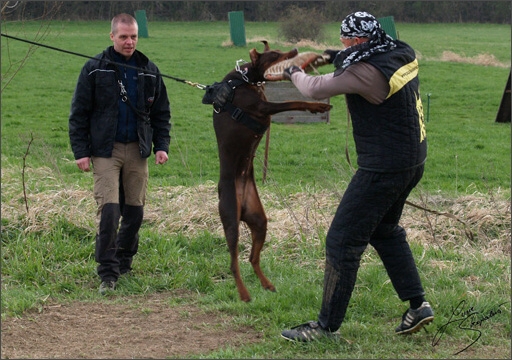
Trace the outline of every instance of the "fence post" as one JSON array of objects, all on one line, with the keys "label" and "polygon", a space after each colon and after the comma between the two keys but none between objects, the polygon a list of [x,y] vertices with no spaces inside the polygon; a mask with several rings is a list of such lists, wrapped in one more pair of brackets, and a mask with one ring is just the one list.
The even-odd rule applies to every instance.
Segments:
[{"label": "fence post", "polygon": [[139,10],[135,11],[135,17],[138,24],[138,36],[143,38],[147,38],[149,37],[148,33],[147,22],[146,11],[144,10]]},{"label": "fence post", "polygon": [[235,46],[246,46],[245,28],[244,21],[244,15],[243,11],[233,11],[228,13],[230,29],[231,40]]},{"label": "fence post", "polygon": [[380,18],[377,19],[386,33],[386,34],[390,35],[394,40],[398,39],[398,34],[395,27],[394,18],[393,16],[389,16]]}]

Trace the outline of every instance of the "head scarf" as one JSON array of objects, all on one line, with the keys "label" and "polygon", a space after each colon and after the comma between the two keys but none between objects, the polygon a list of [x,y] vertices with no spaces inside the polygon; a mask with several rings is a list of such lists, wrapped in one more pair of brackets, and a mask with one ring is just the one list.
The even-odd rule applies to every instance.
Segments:
[{"label": "head scarf", "polygon": [[346,69],[349,65],[368,58],[374,54],[393,50],[396,46],[396,44],[391,36],[387,35],[376,18],[372,15],[363,11],[348,14],[341,24],[340,33],[341,36],[350,38],[359,37],[368,37],[369,41],[348,48],[339,52],[333,63],[337,69]]}]

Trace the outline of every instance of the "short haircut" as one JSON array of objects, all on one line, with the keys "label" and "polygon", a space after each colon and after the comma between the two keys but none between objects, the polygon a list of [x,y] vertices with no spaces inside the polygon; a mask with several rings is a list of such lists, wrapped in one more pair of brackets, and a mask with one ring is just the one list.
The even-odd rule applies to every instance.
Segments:
[{"label": "short haircut", "polygon": [[133,24],[137,25],[137,21],[134,17],[130,15],[125,13],[122,13],[117,15],[112,19],[111,24],[111,30],[112,34],[115,34],[117,30],[118,24],[121,23],[128,25],[133,25]]}]

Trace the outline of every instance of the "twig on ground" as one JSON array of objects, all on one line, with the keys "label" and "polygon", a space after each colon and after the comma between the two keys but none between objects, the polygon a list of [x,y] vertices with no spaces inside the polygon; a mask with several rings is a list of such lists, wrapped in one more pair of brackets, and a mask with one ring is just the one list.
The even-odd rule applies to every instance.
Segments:
[{"label": "twig on ground", "polygon": [[26,163],[26,159],[29,153],[30,146],[34,139],[32,134],[31,132],[31,137],[29,142],[25,153],[23,157],[22,176],[23,193],[24,197],[25,206],[27,214],[29,213],[28,201],[27,199],[26,188],[25,175]]}]

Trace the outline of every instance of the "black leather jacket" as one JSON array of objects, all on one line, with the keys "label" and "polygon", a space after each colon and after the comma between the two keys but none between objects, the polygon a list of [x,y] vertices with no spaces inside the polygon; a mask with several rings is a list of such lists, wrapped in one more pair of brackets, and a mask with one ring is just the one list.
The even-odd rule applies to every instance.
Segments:
[{"label": "black leather jacket", "polygon": [[[69,133],[71,146],[75,159],[94,156],[103,157],[111,157],[115,139],[118,118],[120,90],[116,66],[109,62],[92,59],[86,62],[81,71],[73,97],[69,119]],[[136,50],[134,54],[138,69],[138,97],[136,107],[139,114],[148,114],[148,116],[138,116],[138,123],[137,128],[141,158],[150,157],[152,148],[154,152],[163,151],[168,153],[170,140],[171,116],[170,106],[165,85],[161,76],[156,75],[159,71],[156,65],[143,54]],[[95,58],[114,61],[114,51],[111,45]],[[144,69],[150,72],[145,74]]]}]

